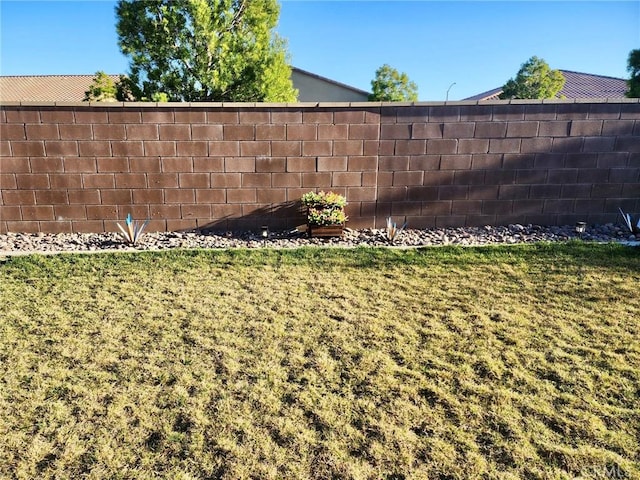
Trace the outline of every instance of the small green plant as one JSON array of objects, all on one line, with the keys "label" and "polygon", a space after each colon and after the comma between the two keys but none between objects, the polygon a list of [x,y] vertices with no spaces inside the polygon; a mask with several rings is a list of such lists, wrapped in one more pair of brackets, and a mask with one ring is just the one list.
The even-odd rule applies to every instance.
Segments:
[{"label": "small green plant", "polygon": [[344,224],[348,218],[343,209],[322,209],[310,208],[308,212],[308,223],[312,225],[322,226],[329,225],[337,225]]},{"label": "small green plant", "polygon": [[309,208],[342,208],[346,206],[346,200],[344,196],[333,192],[326,192],[323,191],[319,192],[308,192],[302,196],[302,201],[303,205]]},{"label": "small green plant", "polygon": [[345,213],[344,208],[347,202],[344,196],[333,192],[322,192],[308,192],[302,196],[302,203],[307,209],[307,221],[309,225],[318,226],[339,225],[343,225],[348,219]]},{"label": "small green plant", "polygon": [[640,233],[640,218],[638,218],[637,223],[633,218],[631,214],[626,213],[621,209],[623,208],[619,208],[619,210],[622,216],[627,227],[631,233]]},{"label": "small green plant", "polygon": [[148,218],[143,224],[133,220],[131,214],[129,213],[126,218],[125,221],[126,228],[119,223],[116,223],[120,230],[119,234],[123,241],[131,245],[135,245],[142,238],[144,234],[144,230],[149,222]]},{"label": "small green plant", "polygon": [[401,227],[397,227],[396,222],[393,222],[391,217],[388,217],[386,224],[385,233],[388,240],[392,243],[396,242],[395,241],[407,226],[406,220]]}]

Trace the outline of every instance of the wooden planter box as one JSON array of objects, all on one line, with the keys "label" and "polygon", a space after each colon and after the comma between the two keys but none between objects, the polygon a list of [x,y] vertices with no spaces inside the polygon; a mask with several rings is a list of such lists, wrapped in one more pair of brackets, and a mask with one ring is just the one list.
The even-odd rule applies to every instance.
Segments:
[{"label": "wooden planter box", "polygon": [[313,225],[308,225],[308,232],[310,237],[331,237],[342,236],[344,231],[344,225],[327,225],[323,226]]}]

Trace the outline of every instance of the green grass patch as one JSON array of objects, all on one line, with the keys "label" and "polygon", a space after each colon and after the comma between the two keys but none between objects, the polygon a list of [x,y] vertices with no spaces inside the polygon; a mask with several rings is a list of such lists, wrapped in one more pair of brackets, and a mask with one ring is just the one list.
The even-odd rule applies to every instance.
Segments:
[{"label": "green grass patch", "polygon": [[0,262],[0,478],[175,479],[515,479],[640,478],[640,250],[636,248],[578,243],[479,248],[238,250],[12,257]]}]

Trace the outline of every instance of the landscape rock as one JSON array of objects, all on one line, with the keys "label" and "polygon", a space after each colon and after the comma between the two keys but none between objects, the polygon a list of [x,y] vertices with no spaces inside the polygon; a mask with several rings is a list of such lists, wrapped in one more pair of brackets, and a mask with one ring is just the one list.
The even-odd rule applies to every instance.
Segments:
[{"label": "landscape rock", "polygon": [[328,246],[343,247],[372,246],[413,247],[443,245],[461,245],[512,244],[538,242],[560,242],[576,239],[593,242],[635,241],[637,237],[612,224],[590,226],[580,237],[572,226],[517,225],[456,228],[406,229],[392,242],[388,240],[384,229],[367,229],[355,230],[346,228],[343,237],[323,238],[308,238],[306,234],[296,230],[271,232],[268,239],[263,239],[259,232],[203,232],[195,231],[146,233],[136,246],[126,245],[116,233],[88,234],[37,234],[9,233],[0,235],[0,255],[29,253],[101,251],[190,249],[261,248],[294,248],[304,246]]}]

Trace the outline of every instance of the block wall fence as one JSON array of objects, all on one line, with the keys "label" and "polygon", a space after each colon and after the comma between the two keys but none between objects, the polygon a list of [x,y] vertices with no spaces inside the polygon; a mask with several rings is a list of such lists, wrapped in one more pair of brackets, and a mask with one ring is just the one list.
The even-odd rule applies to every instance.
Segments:
[{"label": "block wall fence", "polygon": [[305,222],[298,199],[309,190],[332,190],[347,196],[350,228],[382,227],[389,216],[414,228],[518,224],[558,224],[619,222],[618,209],[640,214],[640,104],[637,99],[589,101],[516,101],[395,104],[375,103],[327,104],[84,104],[0,104],[0,232],[93,232],[116,231],[116,223],[130,213],[137,219],[151,218],[150,229],[155,231],[193,229],[229,230],[254,229],[265,224],[274,229],[292,228]]}]

